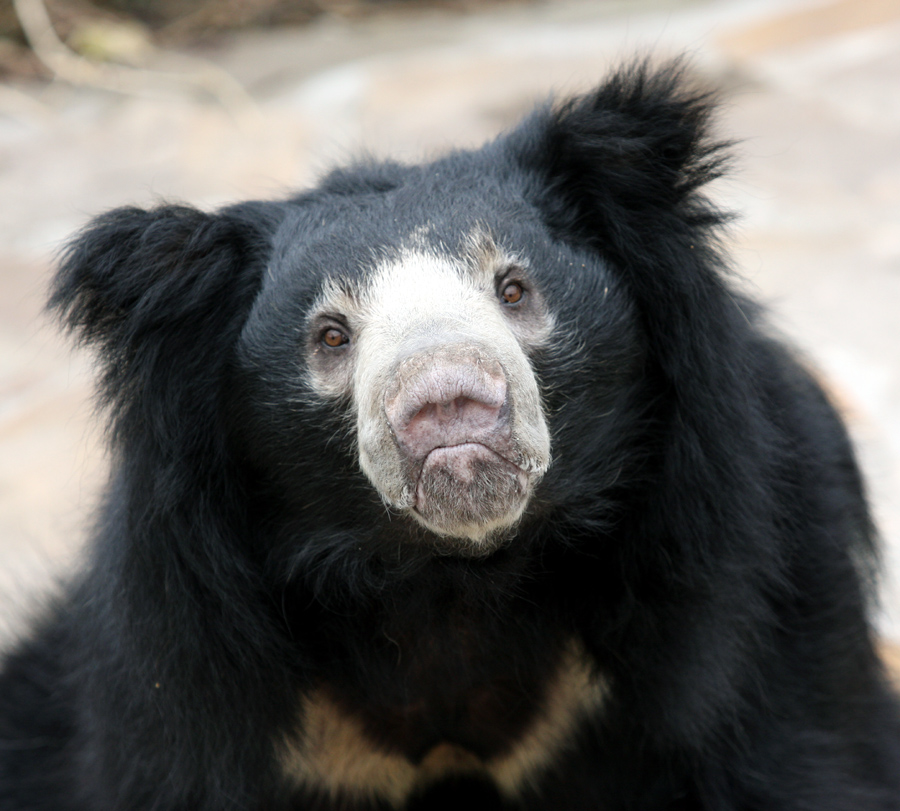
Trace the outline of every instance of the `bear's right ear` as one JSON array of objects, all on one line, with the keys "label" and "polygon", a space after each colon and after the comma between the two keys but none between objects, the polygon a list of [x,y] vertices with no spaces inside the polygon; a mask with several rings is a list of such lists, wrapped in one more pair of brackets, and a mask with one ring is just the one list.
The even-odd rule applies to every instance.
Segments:
[{"label": "bear's right ear", "polygon": [[101,401],[112,408],[114,437],[134,434],[133,427],[153,433],[161,443],[179,442],[179,424],[195,423],[201,411],[216,399],[212,389],[219,384],[224,361],[258,290],[272,235],[281,217],[281,206],[260,203],[239,205],[211,215],[189,207],[169,205],[150,210],[123,207],[94,219],[64,250],[48,306],[83,343],[96,345],[103,369]]},{"label": "bear's right ear", "polygon": [[645,61],[622,67],[592,92],[538,111],[502,141],[520,164],[540,180],[532,195],[551,226],[562,238],[590,244],[623,266],[654,248],[668,254],[672,245],[661,245],[661,240],[682,239],[689,243],[723,221],[722,215],[710,207],[696,191],[721,174],[730,144],[710,138],[710,120],[717,101],[709,91],[694,86],[681,59],[653,68]]}]

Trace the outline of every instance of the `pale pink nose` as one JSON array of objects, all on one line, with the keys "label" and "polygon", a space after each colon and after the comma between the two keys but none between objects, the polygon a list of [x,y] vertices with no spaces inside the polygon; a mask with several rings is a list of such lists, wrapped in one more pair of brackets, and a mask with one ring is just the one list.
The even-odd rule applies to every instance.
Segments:
[{"label": "pale pink nose", "polygon": [[406,359],[398,367],[394,381],[385,399],[386,417],[401,449],[413,459],[420,459],[436,448],[472,443],[493,444],[508,432],[507,383],[502,367],[498,361],[487,358],[477,349],[452,347],[443,350],[423,352]]}]

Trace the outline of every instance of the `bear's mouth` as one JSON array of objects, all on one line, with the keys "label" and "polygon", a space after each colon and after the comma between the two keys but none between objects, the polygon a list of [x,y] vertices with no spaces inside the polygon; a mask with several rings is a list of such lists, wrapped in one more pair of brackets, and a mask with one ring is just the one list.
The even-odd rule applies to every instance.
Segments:
[{"label": "bear's mouth", "polygon": [[470,441],[450,446],[442,446],[432,449],[423,460],[416,484],[413,509],[428,527],[440,534],[474,538],[487,536],[499,526],[508,526],[519,517],[527,501],[529,491],[530,477],[524,470],[491,448],[479,442]]}]

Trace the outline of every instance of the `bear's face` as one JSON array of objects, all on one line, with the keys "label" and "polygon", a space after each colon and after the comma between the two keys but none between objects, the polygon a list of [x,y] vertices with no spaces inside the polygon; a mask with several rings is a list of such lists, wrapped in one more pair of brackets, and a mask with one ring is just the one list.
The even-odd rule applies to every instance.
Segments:
[{"label": "bear's face", "polygon": [[365,276],[352,281],[329,277],[307,320],[307,358],[310,388],[324,398],[345,398],[353,403],[360,467],[388,506],[407,513],[435,533],[482,542],[516,522],[550,460],[550,442],[537,382],[525,352],[548,340],[553,320],[535,287],[528,284],[525,265],[474,234],[469,255],[452,255],[427,246],[407,248],[375,265]]},{"label": "bear's face", "polygon": [[[551,441],[540,384],[532,360],[536,354],[550,351],[557,319],[543,291],[541,278],[548,239],[536,222],[517,229],[480,206],[445,195],[443,204],[421,212],[418,192],[408,184],[367,198],[347,211],[313,202],[285,220],[277,236],[263,287],[243,334],[240,350],[246,376],[253,380],[256,419],[265,424],[276,410],[306,409],[331,411],[332,451],[342,445],[391,513],[405,515],[467,555],[491,552],[519,521],[551,459]],[[292,360],[283,351],[289,334]]]},{"label": "bear's face", "polygon": [[522,190],[521,177],[505,174],[478,153],[461,153],[430,166],[398,169],[390,184],[330,192],[334,180],[295,202],[274,238],[263,281],[238,345],[241,415],[238,432],[258,470],[277,478],[281,494],[302,513],[297,526],[314,526],[317,503],[339,497],[361,525],[391,524],[390,537],[411,537],[450,554],[485,555],[510,538],[536,498],[558,447],[565,449],[563,460],[575,465],[578,454],[589,454],[589,466],[612,461],[596,448],[582,448],[584,435],[603,436],[590,425],[609,410],[607,402],[580,402],[619,391],[621,373],[631,376],[636,343],[633,313],[621,288],[599,255],[555,241],[539,209]]}]

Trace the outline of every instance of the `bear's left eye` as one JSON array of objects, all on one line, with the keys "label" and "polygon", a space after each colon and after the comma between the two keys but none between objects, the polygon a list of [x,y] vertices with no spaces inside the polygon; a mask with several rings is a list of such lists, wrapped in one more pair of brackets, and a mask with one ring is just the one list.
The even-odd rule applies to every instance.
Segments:
[{"label": "bear's left eye", "polygon": [[501,284],[500,295],[501,301],[506,305],[514,306],[520,304],[525,297],[525,289],[522,284],[516,281],[508,281]]},{"label": "bear's left eye", "polygon": [[349,337],[346,333],[339,329],[334,327],[330,327],[322,332],[320,340],[326,347],[333,348],[337,348],[349,342]]}]

